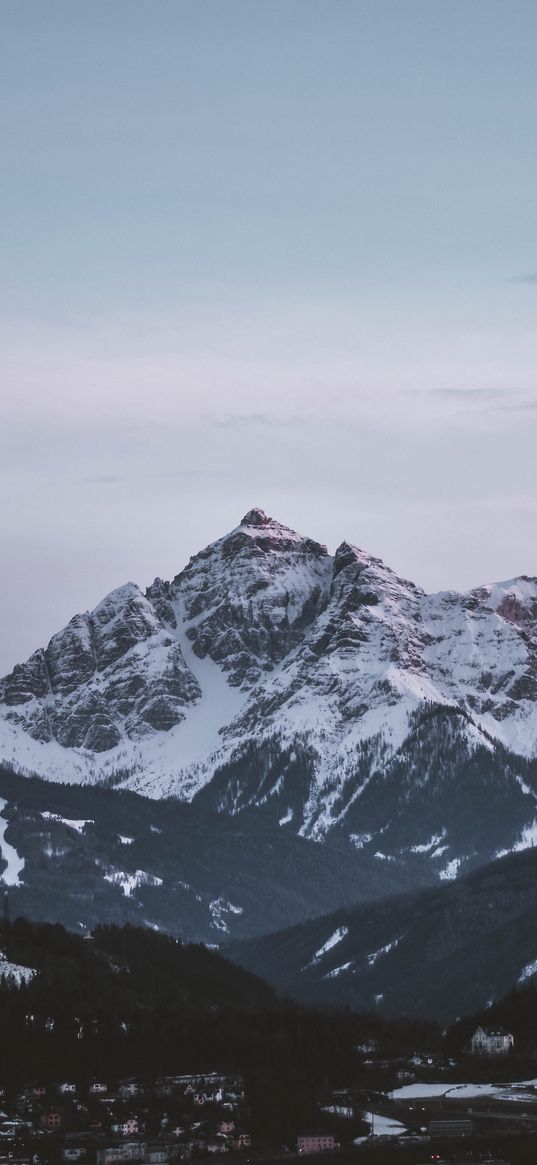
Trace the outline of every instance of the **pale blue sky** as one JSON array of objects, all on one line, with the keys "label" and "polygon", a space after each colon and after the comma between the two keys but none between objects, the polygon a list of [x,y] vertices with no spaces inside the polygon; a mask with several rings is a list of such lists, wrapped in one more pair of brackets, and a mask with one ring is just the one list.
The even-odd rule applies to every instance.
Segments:
[{"label": "pale blue sky", "polygon": [[520,572],[537,573],[535,474],[537,253],[537,3],[526,0],[1,0],[0,21],[1,236],[0,335],[3,353],[1,582],[6,612],[0,672],[41,643],[78,609],[94,605],[105,591],[131,577],[142,584],[177,571],[194,551],[238,522],[243,512],[255,504],[333,546],[344,537],[367,547],[428,588],[464,587]]}]

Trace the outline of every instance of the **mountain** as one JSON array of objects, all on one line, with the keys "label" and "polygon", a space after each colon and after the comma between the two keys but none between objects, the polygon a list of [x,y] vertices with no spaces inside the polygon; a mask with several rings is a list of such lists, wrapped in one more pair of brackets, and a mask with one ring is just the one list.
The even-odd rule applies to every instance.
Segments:
[{"label": "mountain", "polygon": [[[73,1081],[81,1085],[83,1096],[92,1077],[111,1082],[123,1076],[140,1076],[149,1092],[143,1108],[152,1103],[150,1087],[162,1074],[240,1072],[245,1084],[248,1126],[261,1140],[274,1136],[281,1153],[281,1136],[292,1138],[319,1119],[317,1103],[320,1091],[354,1078],[357,1070],[356,1045],[373,1037],[391,1055],[440,1045],[440,1035],[433,1025],[386,1022],[381,1017],[318,1013],[277,996],[265,983],[202,946],[182,945],[175,939],[136,927],[97,927],[90,936],[69,935],[62,927],[18,921],[8,925],[0,923],[0,950],[6,964],[25,972],[26,981],[17,987],[15,977],[0,978],[0,1083],[10,1091],[32,1082]],[[188,1097],[180,1102],[187,1121],[214,1118],[214,1109],[203,1112]],[[101,1110],[98,1114],[108,1124],[111,1116]]]},{"label": "mountain", "polygon": [[253,973],[262,973],[269,983],[307,1003],[338,1005],[360,1010],[375,1009],[384,1016],[407,1015],[451,1021],[459,1015],[486,1008],[518,984],[529,984],[537,974],[537,850],[532,849],[505,857],[450,883],[375,903],[364,903],[249,942],[229,944],[226,954]]},{"label": "mountain", "polygon": [[218,944],[228,938],[258,935],[356,901],[395,892],[400,884],[414,885],[416,875],[411,865],[406,872],[386,864],[378,871],[361,852],[339,850],[329,844],[322,847],[259,821],[225,817],[174,799],[156,801],[131,792],[92,786],[67,786],[25,777],[0,768],[0,858],[0,876],[8,886],[10,914],[61,923],[73,930],[87,930],[100,922],[144,924],[187,940]]},{"label": "mountain", "polygon": [[276,995],[266,984],[201,946],[181,945],[178,940],[136,927],[100,927],[85,937],[66,933],[63,927],[32,923],[20,919],[10,925],[0,924],[0,946],[9,965],[26,972],[25,986],[15,990],[13,976],[0,981],[0,1079],[5,1082],[36,1080],[87,1079],[94,1072],[107,1079],[126,1073],[143,1072],[146,1079],[167,1063],[174,1071],[207,1071],[207,1064],[218,1051],[227,1028],[231,1041],[231,1066],[242,1028],[248,1028],[255,1014],[279,1010]]},{"label": "mountain", "polygon": [[287,833],[362,850],[372,865],[413,863],[421,880],[447,879],[502,852],[530,845],[537,832],[537,580],[525,577],[464,593],[426,594],[372,556],[345,542],[331,556],[324,546],[285,527],[254,508],[232,532],[198,553],[170,583],[157,579],[144,593],[131,582],[113,592],[90,613],[79,615],[0,683],[0,756],[21,771],[60,781],[118,784],[156,798],[175,796],[221,814],[260,818]]}]

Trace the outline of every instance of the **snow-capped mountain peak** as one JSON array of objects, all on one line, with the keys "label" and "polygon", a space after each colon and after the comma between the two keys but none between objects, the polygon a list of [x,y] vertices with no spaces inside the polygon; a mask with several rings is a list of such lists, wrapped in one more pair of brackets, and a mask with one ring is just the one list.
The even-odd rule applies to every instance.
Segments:
[{"label": "snow-capped mountain peak", "polygon": [[[382,861],[388,846],[378,840],[387,827],[386,790],[409,804],[418,789],[437,787],[439,770],[451,780],[479,756],[490,768],[499,745],[509,750],[510,763],[537,755],[537,580],[523,577],[461,594],[428,595],[373,556],[346,541],[330,556],[325,546],[286,527],[254,507],[231,532],[199,552],[170,583],[157,577],[145,594],[132,582],[116,589],[91,611],[75,616],[66,627],[0,683],[0,748],[2,756],[23,770],[62,780],[115,780],[157,796],[170,793],[189,799],[197,795],[219,811],[263,810],[284,828],[319,838],[344,832],[357,846],[376,846]],[[425,837],[440,835],[448,840],[429,854],[449,870],[460,857],[447,821],[416,821],[400,851],[419,853]],[[530,778],[520,770],[508,781],[517,807],[511,832],[530,828],[537,811]],[[497,848],[510,848],[503,834]]]},{"label": "snow-capped mountain peak", "polygon": [[481,588],[476,593],[483,596],[486,604],[494,610],[505,620],[516,624],[520,627],[537,627],[537,579],[526,576],[522,576],[510,580]]}]

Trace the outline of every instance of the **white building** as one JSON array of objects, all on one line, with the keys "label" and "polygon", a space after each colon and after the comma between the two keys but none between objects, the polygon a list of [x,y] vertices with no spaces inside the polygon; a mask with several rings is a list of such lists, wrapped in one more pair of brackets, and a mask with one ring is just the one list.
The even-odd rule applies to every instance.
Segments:
[{"label": "white building", "polygon": [[501,1028],[492,1029],[479,1026],[474,1033],[471,1039],[471,1044],[472,1054],[476,1056],[495,1057],[500,1057],[508,1055],[509,1051],[514,1047],[514,1038],[512,1034],[507,1032]]}]

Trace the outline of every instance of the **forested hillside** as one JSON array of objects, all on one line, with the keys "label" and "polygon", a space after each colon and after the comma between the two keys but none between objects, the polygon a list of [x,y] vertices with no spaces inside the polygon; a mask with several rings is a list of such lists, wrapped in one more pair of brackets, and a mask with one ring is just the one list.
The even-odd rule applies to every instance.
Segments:
[{"label": "forested hillside", "polygon": [[249,942],[229,944],[227,951],[239,964],[264,975],[269,982],[304,1002],[352,1007],[357,1010],[374,1009],[391,1016],[405,1014],[451,1021],[458,1015],[470,1013],[505,995],[514,985],[537,975],[537,849],[533,848],[500,859],[450,884],[375,902],[361,904]]},{"label": "forested hillside", "polygon": [[[90,938],[71,934],[58,925],[36,924],[19,919],[1,929],[0,944],[12,974],[0,980],[0,1075],[4,1080],[86,1078],[90,1075],[155,1074],[159,1072],[238,1071],[264,1075],[306,1072],[309,1079],[351,1074],[356,1064],[356,1044],[373,1036],[382,1040],[389,1052],[440,1038],[433,1025],[388,1022],[378,1017],[316,1012],[279,997],[264,982],[202,946],[182,944],[175,939],[135,927],[98,927]],[[37,973],[25,982],[19,971],[34,968]]]},{"label": "forested hillside", "polygon": [[[320,845],[249,817],[233,818],[173,799],[158,801],[118,788],[60,784],[23,776],[0,766],[0,824],[4,836],[0,848],[0,876],[9,886],[11,913],[45,921],[57,921],[79,932],[101,922],[155,926],[188,941],[219,943],[231,936],[244,937],[263,933],[343,905],[393,892],[402,884],[414,885],[421,872],[410,862],[406,873],[365,857],[360,851]],[[5,845],[13,860],[6,868]]]}]

